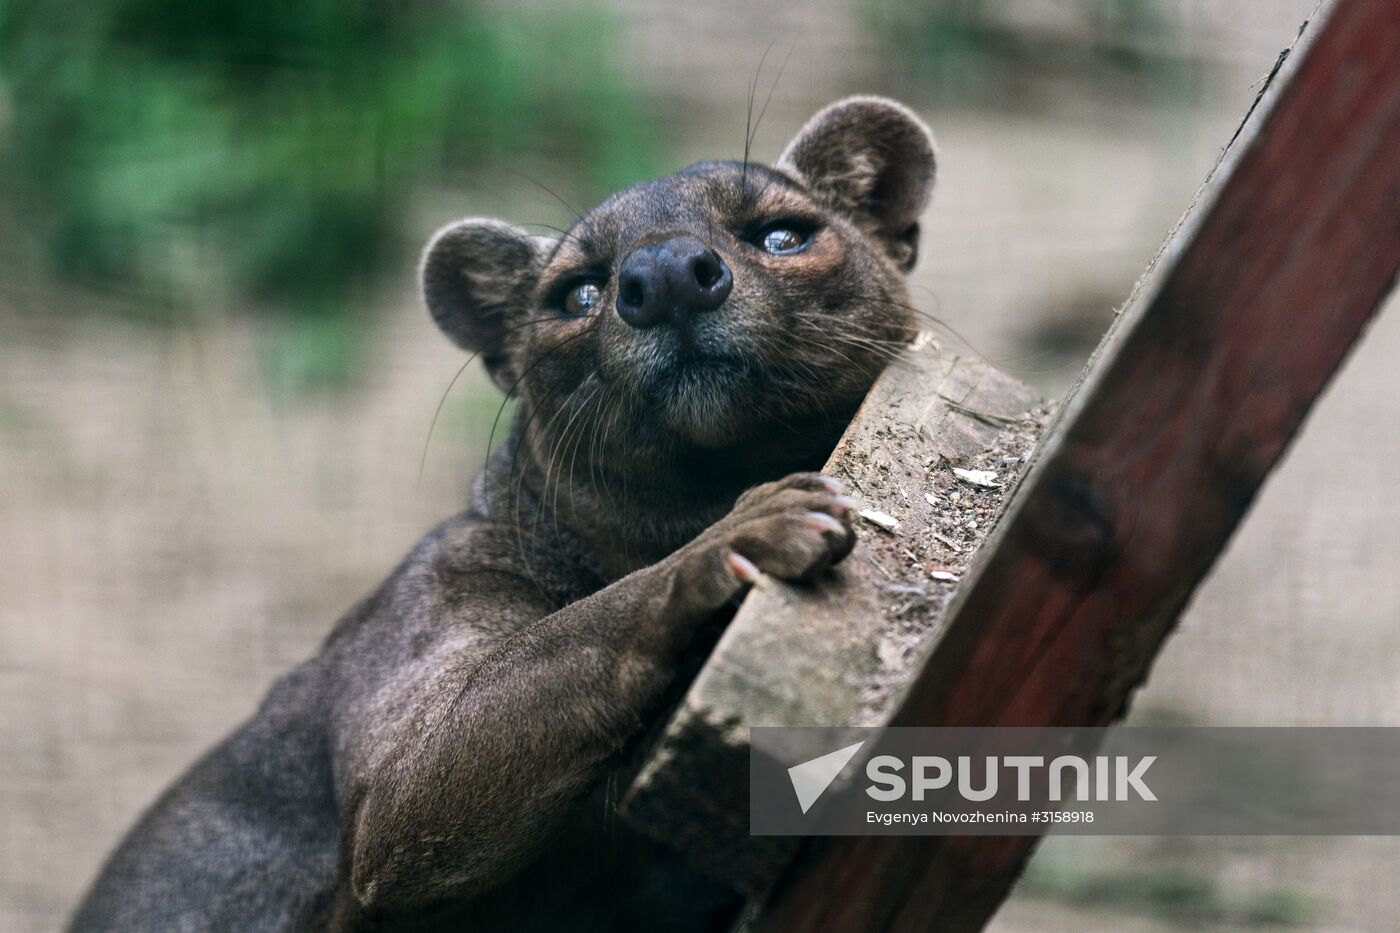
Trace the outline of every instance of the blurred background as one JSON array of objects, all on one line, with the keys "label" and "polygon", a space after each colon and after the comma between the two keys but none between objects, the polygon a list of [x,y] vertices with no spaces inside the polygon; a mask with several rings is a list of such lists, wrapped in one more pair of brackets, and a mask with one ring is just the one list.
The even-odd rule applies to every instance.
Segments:
[{"label": "blurred background", "polygon": [[[55,930],[107,851],[156,792],[251,711],[273,676],[310,654],[341,612],[382,578],[423,531],[461,506],[501,399],[475,369],[452,387],[419,476],[432,414],[463,358],[432,327],[415,294],[415,253],[431,229],[462,215],[496,214],[543,232],[620,186],[705,157],[740,156],[751,80],[765,109],[754,154],[770,161],[813,110],[858,91],[896,95],[926,116],[941,144],[940,174],[913,297],[946,324],[945,338],[1060,396],[1214,160],[1314,0],[693,0],[689,3],[414,0],[204,0],[0,0],[0,931]],[[1393,492],[1400,447],[1400,321],[1392,311],[1351,359],[1168,645],[1133,713],[1136,722],[1400,725],[1400,504]],[[1400,847],[1394,839],[1076,839],[1049,842],[993,926],[999,931],[1388,930],[1400,928]]]}]

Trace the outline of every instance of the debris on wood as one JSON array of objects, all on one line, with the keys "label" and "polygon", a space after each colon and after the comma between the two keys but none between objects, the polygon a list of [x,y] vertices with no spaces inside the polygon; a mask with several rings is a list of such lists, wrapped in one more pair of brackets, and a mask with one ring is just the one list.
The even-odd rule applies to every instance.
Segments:
[{"label": "debris on wood", "polygon": [[865,509],[858,512],[859,516],[869,522],[888,532],[893,532],[899,528],[899,521],[886,513],[871,509]]},{"label": "debris on wood", "polygon": [[956,476],[969,483],[986,488],[997,488],[1000,484],[996,482],[997,476],[995,472],[988,470],[971,470],[954,467],[953,471]]},{"label": "debris on wood", "polygon": [[977,419],[995,427],[1013,426],[1019,423],[1034,423],[1024,418],[1010,417],[969,407],[945,395],[940,395],[944,402],[949,408],[960,413]]},{"label": "debris on wood", "polygon": [[886,642],[880,644],[877,650],[882,663],[888,665],[894,665],[902,662],[904,647],[890,642]]},{"label": "debris on wood", "polygon": [[845,476],[851,481],[858,491],[864,494],[864,488],[857,477],[855,476],[847,465],[842,464],[841,469]]},{"label": "debris on wood", "polygon": [[945,536],[936,532],[931,532],[931,537],[950,548],[955,552],[960,552],[964,549],[964,545]]}]

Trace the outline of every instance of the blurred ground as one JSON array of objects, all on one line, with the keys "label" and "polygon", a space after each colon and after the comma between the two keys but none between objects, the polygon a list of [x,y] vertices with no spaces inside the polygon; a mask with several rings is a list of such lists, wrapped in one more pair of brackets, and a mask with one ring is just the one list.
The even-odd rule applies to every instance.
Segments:
[{"label": "blurred ground", "polygon": [[[382,578],[419,534],[460,506],[499,401],[475,370],[453,389],[418,483],[419,457],[433,410],[462,357],[435,333],[412,293],[412,257],[404,257],[376,302],[385,312],[364,324],[366,353],[346,387],[334,392],[290,392],[266,372],[277,320],[215,312],[157,326],[99,313],[90,293],[10,280],[0,285],[0,844],[0,931],[55,930],[106,852],[143,806],[200,752],[248,714],[273,676],[313,651],[338,614]],[[628,67],[648,95],[677,161],[740,154],[748,77],[772,40],[768,75],[795,48],[757,136],[756,156],[770,160],[811,111],[846,92],[895,92],[923,111],[941,142],[940,187],[928,216],[914,299],[984,355],[1051,394],[1062,391],[1244,112],[1261,78],[1311,7],[1311,0],[1183,0],[1166,4],[1176,25],[1168,49],[1188,80],[1159,103],[1111,77],[1087,86],[1050,68],[1004,86],[955,90],[884,52],[878,26],[905,8],[821,2],[770,6],[721,0],[667,7],[615,0]],[[1400,724],[1400,500],[1392,491],[1400,456],[1400,317],[1392,306],[1338,379],[1164,652],[1134,716],[1219,724]],[[1053,839],[993,926],[997,931],[1250,929],[1385,930],[1400,928],[1400,845],[1389,839]],[[412,223],[419,236],[457,215],[499,213],[519,222],[558,224],[569,216],[555,199],[504,167],[472,176],[446,175],[416,197]],[[985,3],[1039,44],[1065,42],[1083,29],[1055,3]],[[603,192],[523,162],[569,202],[588,202]]]}]

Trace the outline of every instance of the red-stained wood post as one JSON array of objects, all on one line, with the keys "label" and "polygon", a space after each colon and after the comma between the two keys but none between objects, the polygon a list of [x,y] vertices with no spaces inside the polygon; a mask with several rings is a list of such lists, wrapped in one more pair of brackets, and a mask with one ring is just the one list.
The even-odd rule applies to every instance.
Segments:
[{"label": "red-stained wood post", "polygon": [[[1275,73],[1190,212],[1107,337],[1043,444],[1003,521],[979,554],[949,608],[945,629],[897,709],[897,725],[1004,726],[1101,725],[1118,719],[1195,586],[1213,563],[1310,408],[1395,282],[1400,260],[1400,1],[1336,0],[1314,21]],[[1008,893],[1036,842],[1030,837],[870,837],[811,840],[750,925],[754,933],[864,933],[978,930]]]}]

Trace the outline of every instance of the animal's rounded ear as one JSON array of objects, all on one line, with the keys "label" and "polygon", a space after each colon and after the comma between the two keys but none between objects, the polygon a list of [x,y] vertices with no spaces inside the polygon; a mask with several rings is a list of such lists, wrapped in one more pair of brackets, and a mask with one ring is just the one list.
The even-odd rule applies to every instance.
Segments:
[{"label": "animal's rounded ear", "polygon": [[777,167],[798,177],[822,202],[849,215],[880,240],[895,263],[907,272],[917,258],[918,221],[931,193],[935,177],[935,145],[929,128],[908,108],[892,100],[876,97],[850,97],[832,104],[813,116],[780,156]]},{"label": "animal's rounded ear", "polygon": [[493,375],[503,365],[508,335],[526,311],[543,257],[541,240],[518,228],[494,219],[465,219],[443,228],[431,238],[421,262],[421,281],[425,302],[435,322],[456,344],[469,351],[480,353]]}]

